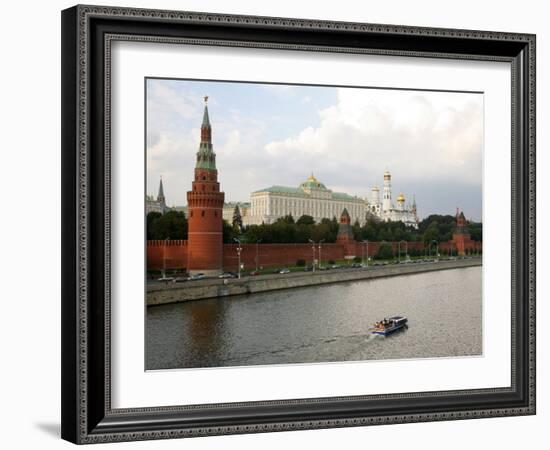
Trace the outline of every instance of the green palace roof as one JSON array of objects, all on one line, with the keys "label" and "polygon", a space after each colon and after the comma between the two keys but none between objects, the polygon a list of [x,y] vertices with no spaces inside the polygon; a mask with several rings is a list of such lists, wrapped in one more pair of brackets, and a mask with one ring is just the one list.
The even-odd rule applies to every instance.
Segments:
[{"label": "green palace roof", "polygon": [[327,189],[325,185],[317,180],[312,174],[309,178],[298,187],[291,187],[276,185],[262,189],[253,192],[252,194],[266,192],[273,193],[294,195],[303,197],[310,195],[307,191],[314,190],[330,191],[331,199],[336,200],[353,200],[362,201],[358,197],[350,195],[346,193],[337,192],[333,192]]}]

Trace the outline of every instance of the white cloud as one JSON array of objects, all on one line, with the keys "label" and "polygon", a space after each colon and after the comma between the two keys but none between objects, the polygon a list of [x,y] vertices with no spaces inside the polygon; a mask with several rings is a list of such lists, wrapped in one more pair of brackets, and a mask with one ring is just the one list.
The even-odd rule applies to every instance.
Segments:
[{"label": "white cloud", "polygon": [[[334,173],[337,168],[341,169],[341,180],[331,182],[350,187],[359,172],[364,186],[355,186],[355,192],[380,183],[383,170],[387,168],[394,174],[394,181],[407,183],[419,178],[439,183],[451,179],[475,185],[481,185],[481,156],[483,115],[481,95],[408,91],[396,91],[361,89],[338,89],[338,103],[320,112],[321,124],[316,128],[309,127],[283,140],[268,143],[264,148],[272,158],[292,157],[293,163],[307,168],[307,164],[314,155],[316,166],[314,170],[321,176],[323,172]],[[352,183],[345,183],[346,178]]]}]

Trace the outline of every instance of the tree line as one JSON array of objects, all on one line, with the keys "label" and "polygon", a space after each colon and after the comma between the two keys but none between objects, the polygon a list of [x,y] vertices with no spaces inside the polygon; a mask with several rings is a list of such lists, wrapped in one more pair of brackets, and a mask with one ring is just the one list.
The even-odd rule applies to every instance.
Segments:
[{"label": "tree line", "polygon": [[[304,215],[296,220],[290,215],[279,218],[273,224],[244,225],[240,212],[237,205],[231,222],[223,220],[223,243],[230,243],[237,239],[244,243],[307,243],[310,239],[316,242],[323,240],[328,243],[336,242],[339,224],[336,217],[323,219],[316,223],[312,216]],[[354,238],[358,241],[366,240],[373,241],[401,241],[446,242],[452,238],[452,234],[456,226],[456,220],[454,216],[433,214],[420,221],[417,229],[400,221],[392,222],[379,221],[369,216],[363,225],[356,221],[352,226]],[[186,216],[183,212],[171,210],[164,214],[152,212],[147,215],[147,239],[187,239],[188,224]],[[468,231],[474,241],[482,241],[482,223],[470,222],[466,223]]]}]

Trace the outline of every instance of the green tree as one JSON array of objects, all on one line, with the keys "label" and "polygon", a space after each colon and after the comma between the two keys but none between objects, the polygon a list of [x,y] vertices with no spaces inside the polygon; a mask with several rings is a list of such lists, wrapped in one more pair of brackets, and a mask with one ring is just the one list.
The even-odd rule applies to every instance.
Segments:
[{"label": "green tree", "polygon": [[[173,239],[187,239],[188,231],[188,223],[184,213],[180,211],[171,210],[160,216],[155,215],[150,218],[147,218],[148,227],[147,234],[148,238],[153,239],[158,239],[160,240],[168,238]],[[157,213],[148,213],[151,214],[159,214]]]},{"label": "green tree", "polygon": [[226,243],[233,243],[234,241],[234,237],[236,237],[235,230],[235,228],[229,223],[225,220],[223,220],[222,227],[223,242]]},{"label": "green tree", "polygon": [[479,242],[482,241],[482,223],[469,222],[467,225],[468,231],[470,233],[472,240]]},{"label": "green tree", "polygon": [[309,241],[310,238],[311,240],[312,235],[312,231],[313,227],[303,224],[296,223],[296,227],[295,242],[300,243],[305,243]]},{"label": "green tree", "polygon": [[236,204],[234,209],[232,221],[232,225],[236,232],[239,233],[241,232],[243,225],[242,219],[240,211],[238,204]]},{"label": "green tree", "polygon": [[356,241],[360,241],[362,237],[361,225],[360,224],[358,220],[356,220],[354,224],[352,226],[352,230],[353,236]]},{"label": "green tree", "polygon": [[315,221],[313,217],[309,215],[302,215],[296,222],[297,225],[314,225],[315,223]]},{"label": "green tree", "polygon": [[438,226],[436,221],[434,221],[424,232],[422,236],[422,240],[425,242],[430,242],[434,240],[438,241],[439,239]]},{"label": "green tree", "polygon": [[286,215],[277,219],[275,223],[276,224],[278,223],[293,224],[296,222],[291,214],[287,214],[289,215]]},{"label": "green tree", "polygon": [[151,240],[155,239],[153,231],[153,229],[155,222],[159,220],[162,216],[162,214],[158,212],[151,212],[147,214],[146,223],[146,230],[147,240]]},{"label": "green tree", "polygon": [[391,244],[387,243],[382,243],[379,247],[376,257],[378,259],[389,259],[393,258],[393,250]]}]

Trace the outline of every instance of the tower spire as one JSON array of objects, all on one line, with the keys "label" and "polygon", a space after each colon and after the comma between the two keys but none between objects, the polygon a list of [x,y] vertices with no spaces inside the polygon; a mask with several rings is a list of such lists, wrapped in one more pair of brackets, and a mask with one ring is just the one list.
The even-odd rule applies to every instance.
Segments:
[{"label": "tower spire", "polygon": [[204,108],[202,124],[201,128],[209,128],[211,127],[209,118],[207,102],[208,100],[208,96],[205,96],[204,99]]},{"label": "tower spire", "polygon": [[197,151],[196,168],[200,169],[216,170],[216,156],[213,150],[212,141],[212,128],[210,123],[207,103],[208,99],[208,95],[203,98],[205,103],[201,129],[201,140],[198,153]]},{"label": "tower spire", "polygon": [[157,200],[160,201],[165,198],[164,193],[162,177],[162,174],[160,177],[159,189],[158,192]]}]

